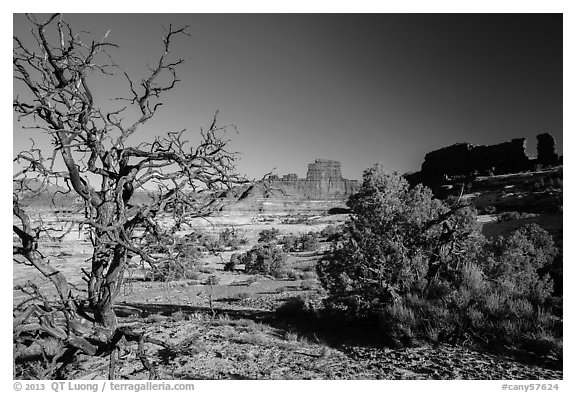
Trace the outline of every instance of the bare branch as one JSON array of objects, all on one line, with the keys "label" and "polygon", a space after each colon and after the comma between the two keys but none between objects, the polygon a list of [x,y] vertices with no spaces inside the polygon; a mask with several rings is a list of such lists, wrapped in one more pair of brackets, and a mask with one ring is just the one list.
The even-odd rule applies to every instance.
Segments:
[{"label": "bare branch", "polygon": [[[229,188],[248,181],[235,171],[236,153],[228,151],[227,127],[217,126],[218,111],[214,116],[207,131],[200,129],[200,140],[190,145],[190,131],[169,132],[137,146],[128,146],[128,138],[153,117],[163,103],[163,98],[180,83],[178,71],[184,61],[170,53],[176,39],[188,35],[188,27],[168,27],[162,39],[162,53],[143,79],[132,78],[114,62],[108,51],[117,46],[107,41],[108,32],[101,40],[81,39],[82,32],[76,32],[57,13],[42,22],[32,15],[26,15],[32,26],[32,43],[14,36],[13,69],[16,95],[13,101],[13,109],[24,126],[49,136],[53,149],[49,155],[33,143],[32,148],[14,155],[14,196],[13,213],[17,223],[13,228],[15,239],[13,247],[15,259],[33,266],[54,285],[58,293],[58,301],[49,300],[37,291],[24,292],[31,300],[21,306],[35,306],[26,311],[20,309],[14,337],[46,335],[56,338],[74,352],[79,351],[92,355],[110,354],[115,351],[118,337],[128,336],[142,344],[142,338],[117,328],[116,316],[112,307],[123,283],[124,273],[133,256],[155,268],[170,261],[178,261],[183,252],[175,248],[176,227],[189,217],[205,217],[219,210],[223,204],[208,192]],[[73,287],[39,250],[40,237],[58,240],[68,233],[77,223],[79,231],[85,231],[93,247],[91,266],[82,277],[87,283],[86,293],[72,297]],[[41,218],[33,220],[24,211],[24,202],[47,192],[51,193],[53,206],[56,196],[77,195],[84,217],[82,221],[50,229]],[[104,97],[98,97],[93,76],[126,78],[128,82],[126,96],[114,98],[113,108],[97,107]],[[179,217],[174,227],[163,230],[160,221],[181,208],[186,210],[186,217]],[[153,253],[150,244],[145,242],[147,235],[167,244],[166,253],[159,255]],[[150,203],[138,204],[133,197],[138,190],[150,191],[154,186]],[[89,321],[91,326],[87,331],[80,321]],[[142,346],[141,357],[146,365]]]}]

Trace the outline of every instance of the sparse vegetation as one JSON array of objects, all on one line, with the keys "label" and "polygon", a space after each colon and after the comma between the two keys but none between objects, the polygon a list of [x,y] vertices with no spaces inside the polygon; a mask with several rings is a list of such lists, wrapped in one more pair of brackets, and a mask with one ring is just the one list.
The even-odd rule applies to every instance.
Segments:
[{"label": "sparse vegetation", "polygon": [[[165,96],[179,85],[181,60],[172,49],[187,29],[166,25],[157,56],[135,80],[112,59],[116,45],[72,29],[60,15],[29,17],[32,35],[14,39],[14,109],[22,130],[41,133],[28,150],[14,153],[14,215],[13,378],[70,380],[133,379],[451,379],[562,380],[563,320],[562,278],[562,172],[551,135],[535,160],[525,156],[521,138],[494,148],[481,148],[468,169],[464,157],[475,147],[464,143],[428,156],[420,174],[405,175],[416,184],[430,174],[436,197],[424,186],[409,186],[401,175],[385,173],[381,165],[366,170],[362,186],[343,177],[338,161],[319,159],[309,165],[307,177],[266,175],[256,183],[237,175],[225,127],[218,126],[216,116],[196,135],[188,136],[188,130],[159,134],[153,119],[169,101]],[[520,173],[508,173],[503,152],[519,152]],[[155,135],[146,143],[137,132],[146,124]],[[474,205],[489,216],[478,217]],[[118,79],[125,84],[98,83]],[[498,166],[486,165],[485,156]],[[351,197],[343,208],[344,194]]]}]

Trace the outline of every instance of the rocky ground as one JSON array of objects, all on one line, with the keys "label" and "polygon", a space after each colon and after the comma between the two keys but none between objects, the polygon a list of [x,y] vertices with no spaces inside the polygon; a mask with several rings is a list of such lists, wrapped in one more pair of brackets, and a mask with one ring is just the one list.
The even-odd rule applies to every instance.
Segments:
[{"label": "rocky ground", "polygon": [[[324,294],[315,276],[314,265],[327,243],[316,253],[292,253],[288,262],[292,277],[279,279],[244,274],[241,268],[234,272],[223,272],[223,264],[229,260],[232,250],[216,255],[205,255],[197,278],[171,282],[146,282],[137,270],[130,271],[119,302],[120,322],[166,345],[146,344],[147,355],[163,379],[454,379],[557,380],[563,378],[561,362],[525,357],[479,352],[470,348],[445,345],[395,349],[354,340],[351,333],[340,340],[333,340],[334,332],[319,331],[310,326],[303,327],[277,315],[276,310],[290,298],[302,298],[319,304]],[[238,252],[243,252],[255,243],[261,229],[276,227],[284,234],[319,231],[327,225],[342,222],[346,215],[326,216],[291,217],[284,215],[229,215],[198,223],[198,229],[215,233],[232,225],[250,240]],[[44,244],[63,254],[54,263],[69,276],[78,271],[90,256],[86,241],[75,232],[66,238]],[[118,361],[116,375],[120,379],[146,379],[150,376],[137,356],[136,344],[127,344]],[[84,357],[68,377],[78,379],[107,379],[109,364],[106,358]],[[20,284],[34,276],[30,267],[14,264],[14,285]],[[208,284],[206,279],[216,275],[218,283]],[[14,303],[21,298],[15,290]]]},{"label": "rocky ground", "polygon": [[[136,330],[142,331],[148,336],[169,344],[170,348],[148,344],[147,355],[156,366],[161,379],[332,379],[406,379],[545,380],[559,380],[563,378],[562,370],[523,363],[511,357],[482,353],[466,348],[446,345],[399,349],[347,345],[334,348],[317,340],[311,340],[294,333],[248,319],[234,319],[223,315],[212,319],[206,315],[190,315],[176,314],[170,317],[153,316],[133,325]],[[148,374],[136,356],[136,346],[131,345],[118,362],[117,379],[148,379]],[[107,379],[108,363],[106,359],[85,358],[69,377],[80,379]]]}]

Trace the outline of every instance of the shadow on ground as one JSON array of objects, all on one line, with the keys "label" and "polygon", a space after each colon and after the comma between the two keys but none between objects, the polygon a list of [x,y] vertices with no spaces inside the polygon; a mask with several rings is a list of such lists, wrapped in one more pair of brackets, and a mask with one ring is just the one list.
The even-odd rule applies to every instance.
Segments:
[{"label": "shadow on ground", "polygon": [[[307,309],[300,298],[295,297],[289,299],[275,311],[265,310],[225,308],[220,307],[212,309],[208,307],[170,304],[130,303],[120,303],[114,308],[119,317],[136,317],[145,318],[152,315],[170,316],[179,312],[185,315],[204,314],[215,318],[224,316],[232,320],[251,320],[258,323],[266,324],[278,330],[280,335],[291,333],[304,338],[310,342],[320,343],[327,346],[338,349],[345,353],[349,353],[354,347],[398,349],[409,343],[402,343],[392,339],[382,328],[376,320],[365,319],[361,321],[343,317],[338,314],[332,314],[320,313]],[[551,369],[561,370],[563,365],[562,359],[552,359],[544,358],[526,350],[500,348],[486,348],[485,350],[496,355],[510,357],[522,363],[529,365],[535,365]],[[169,359],[171,354],[163,354]]]}]

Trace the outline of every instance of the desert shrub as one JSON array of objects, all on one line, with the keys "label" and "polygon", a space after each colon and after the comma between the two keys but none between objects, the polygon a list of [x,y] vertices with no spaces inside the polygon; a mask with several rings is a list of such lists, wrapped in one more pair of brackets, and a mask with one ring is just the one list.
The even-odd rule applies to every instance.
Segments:
[{"label": "desert shrub", "polygon": [[344,227],[343,236],[318,263],[317,272],[322,285],[328,292],[327,306],[351,315],[378,317],[384,334],[399,343],[410,344],[417,340],[447,341],[518,345],[536,342],[543,348],[552,348],[557,352],[562,333],[561,299],[553,298],[553,283],[545,269],[551,265],[557,253],[552,237],[543,229],[534,224],[522,227],[506,238],[487,240],[479,234],[474,210],[450,207],[433,198],[429,190],[419,185],[411,189],[399,175],[387,175],[377,166],[365,172],[363,184],[358,194],[352,196],[348,203],[353,214]]},{"label": "desert shrub", "polygon": [[309,301],[300,297],[290,297],[283,302],[275,311],[276,315],[280,317],[287,318],[293,318],[297,317],[308,316],[314,313],[314,308]]},{"label": "desert shrub", "polygon": [[499,222],[503,222],[522,219],[531,218],[537,217],[537,215],[533,213],[526,213],[514,211],[507,211],[500,213],[497,217]]},{"label": "desert shrub", "polygon": [[302,274],[302,279],[306,280],[311,279],[315,279],[317,277],[316,274],[310,271],[304,271]]},{"label": "desert shrub", "polygon": [[233,253],[230,257],[230,258],[229,262],[226,263],[223,268],[224,271],[234,271],[235,268],[237,264],[241,263],[240,259],[240,255],[237,253]]},{"label": "desert shrub", "polygon": [[245,237],[241,236],[239,232],[234,228],[227,228],[223,231],[219,233],[219,244],[222,248],[227,249],[237,250],[240,246],[247,243],[247,239]]},{"label": "desert shrub", "polygon": [[553,289],[553,281],[547,273],[541,276],[540,271],[550,266],[554,260],[558,251],[550,234],[536,224],[529,224],[518,229],[507,238],[499,237],[490,244],[490,253],[484,263],[484,269],[488,277],[503,287],[508,288],[513,296],[525,296],[536,305],[543,305],[551,300]]},{"label": "desert shrub", "polygon": [[279,243],[280,245],[281,243],[285,252],[293,252],[297,251],[298,247],[298,237],[292,234],[283,237]]},{"label": "desert shrub", "polygon": [[163,263],[156,267],[156,269],[147,271],[145,275],[145,280],[156,281],[163,281],[165,282],[191,278],[198,269],[198,262],[197,260],[181,258],[176,258],[176,259],[163,262]]},{"label": "desert shrub", "polygon": [[497,210],[495,206],[491,205],[489,205],[485,207],[482,212],[484,214],[492,214],[496,213]]},{"label": "desert shrub", "polygon": [[551,178],[550,184],[550,188],[553,189],[563,189],[563,179],[561,175],[559,175],[559,176]]},{"label": "desert shrub", "polygon": [[207,279],[205,283],[207,285],[211,286],[218,285],[220,281],[218,277],[215,275],[210,275]]},{"label": "desert shrub", "polygon": [[202,246],[198,243],[192,242],[187,237],[184,237],[176,239],[174,247],[174,251],[177,253],[179,258],[184,258],[194,260],[199,260],[202,255]]},{"label": "desert shrub", "polygon": [[273,277],[276,279],[284,279],[288,278],[288,274],[287,270],[283,269],[278,269],[271,272],[272,277]]},{"label": "desert shrub", "polygon": [[[452,250],[455,246],[461,251],[474,252],[474,245],[471,236],[479,236],[473,210],[466,208],[451,210],[440,201],[434,198],[430,190],[420,185],[410,189],[408,182],[398,174],[387,174],[377,165],[365,172],[363,184],[358,193],[350,197],[348,203],[352,213],[350,220],[345,224],[341,241],[334,244],[317,265],[318,276],[324,288],[331,294],[330,302],[362,314],[381,307],[416,288],[423,288],[426,284],[425,279],[430,270],[431,275],[449,275],[459,259]],[[353,306],[348,307],[351,300]]]},{"label": "desert shrub", "polygon": [[305,279],[305,280],[301,282],[300,287],[305,290],[308,290],[316,288],[317,286],[318,285],[316,280],[314,279]]},{"label": "desert shrub", "polygon": [[[561,318],[552,314],[550,308],[536,304],[531,299],[529,294],[516,292],[511,286],[489,279],[478,265],[471,263],[465,263],[458,270],[455,282],[435,281],[432,285],[441,288],[433,293],[444,293],[441,297],[419,292],[412,292],[385,306],[379,315],[384,330],[389,336],[403,344],[409,345],[420,340],[434,341],[471,342],[479,344],[494,344],[520,345],[535,341],[548,342],[549,348],[558,348],[551,344],[548,337],[561,337]],[[444,292],[445,288],[450,288],[449,292]]]},{"label": "desert shrub", "polygon": [[220,238],[212,235],[206,234],[208,235],[203,235],[201,238],[201,243],[205,250],[211,252],[215,252],[224,251],[224,247],[220,240]]},{"label": "desert shrub", "polygon": [[239,300],[243,300],[253,297],[251,296],[253,295],[248,292],[239,292],[233,297]]},{"label": "desert shrub", "polygon": [[292,269],[291,269],[286,272],[288,279],[292,280],[296,280],[298,277],[298,272]]},{"label": "desert shrub", "polygon": [[319,247],[319,243],[318,234],[315,232],[310,232],[302,235],[299,240],[300,245],[300,249],[304,251],[316,251]]},{"label": "desert shrub", "polygon": [[280,232],[279,230],[275,228],[270,228],[272,229],[266,229],[260,232],[259,235],[258,242],[261,243],[269,243],[274,242],[278,240],[277,238]]},{"label": "desert shrub", "polygon": [[291,342],[297,342],[298,340],[298,334],[296,333],[287,331],[284,336],[285,340]]},{"label": "desert shrub", "polygon": [[549,191],[557,189],[563,189],[563,180],[561,174],[555,174],[545,178],[541,178],[535,181],[532,188],[536,191]]},{"label": "desert shrub", "polygon": [[174,312],[170,316],[172,320],[176,322],[185,320],[187,319],[187,315],[181,310],[178,310]]},{"label": "desert shrub", "polygon": [[506,211],[498,214],[497,218],[499,222],[502,222],[516,220],[522,218],[520,213],[516,211]]},{"label": "desert shrub", "polygon": [[184,274],[186,275],[186,279],[193,280],[199,280],[201,276],[201,275],[199,272],[195,271],[188,271]]},{"label": "desert shrub", "polygon": [[207,274],[212,274],[214,273],[216,269],[212,267],[208,266],[203,267],[199,268],[199,272]]},{"label": "desert shrub", "polygon": [[317,232],[311,232],[297,236],[291,234],[283,237],[278,243],[282,245],[285,252],[312,251],[316,251],[319,247],[319,238]]},{"label": "desert shrub", "polygon": [[255,333],[242,333],[235,338],[234,337],[234,341],[240,344],[248,344],[261,346],[266,344],[269,342],[269,338],[265,334],[261,332],[257,332]]},{"label": "desert shrub", "polygon": [[309,261],[311,262],[302,263],[298,265],[298,268],[304,272],[312,272],[313,276],[316,277],[316,272],[315,274],[316,266],[316,261]]},{"label": "desert shrub", "polygon": [[153,281],[172,281],[187,278],[194,272],[198,270],[204,247],[201,234],[194,233],[179,237],[174,237],[167,235],[162,235],[156,236],[149,234],[146,238],[143,247],[150,252],[171,256],[152,270],[148,270],[145,274],[145,279]]},{"label": "desert shrub", "polygon": [[342,225],[335,225],[331,224],[321,230],[320,235],[322,238],[326,239],[326,241],[330,242],[339,240],[340,236],[342,235],[343,227]]},{"label": "desert shrub", "polygon": [[295,216],[293,216],[282,219],[281,222],[283,224],[295,225],[296,224],[309,224],[309,217],[304,215],[298,214]]},{"label": "desert shrub", "polygon": [[240,245],[244,244],[248,241],[238,233],[239,232],[233,228],[227,228],[215,236],[199,232],[193,232],[182,237],[176,240],[184,247],[194,247],[199,251],[211,251],[209,252],[223,251],[230,249],[234,250],[238,249]]},{"label": "desert shrub", "polygon": [[175,238],[175,251],[189,252],[193,249],[199,253],[203,251],[212,249],[217,242],[215,238],[202,232],[194,231],[183,236]]},{"label": "desert shrub", "polygon": [[285,268],[287,257],[286,253],[272,243],[257,243],[252,249],[241,255],[240,258],[244,264],[246,273],[253,274],[261,273],[262,274],[272,274]]}]

